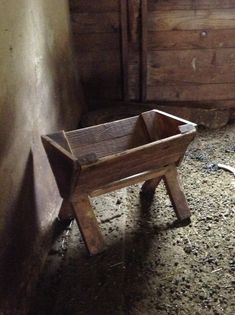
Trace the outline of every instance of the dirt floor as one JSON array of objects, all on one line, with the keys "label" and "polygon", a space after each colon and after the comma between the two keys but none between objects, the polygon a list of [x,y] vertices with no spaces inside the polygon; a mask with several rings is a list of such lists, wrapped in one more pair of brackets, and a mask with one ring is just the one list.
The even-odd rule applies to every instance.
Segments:
[{"label": "dirt floor", "polygon": [[31,307],[30,315],[73,315],[77,314],[94,315],[138,314],[149,315],[185,315],[208,315],[212,314],[235,315],[235,178],[232,174],[216,167],[217,162],[235,167],[235,124],[231,124],[218,131],[199,130],[198,136],[190,147],[179,170],[184,188],[192,213],[191,224],[183,227],[176,223],[173,209],[162,184],[157,188],[153,202],[141,200],[139,193],[141,184],[93,199],[100,223],[108,245],[107,250],[102,255],[88,258],[76,224],[72,223],[62,234],[55,244],[49,255],[38,284],[36,295]]}]

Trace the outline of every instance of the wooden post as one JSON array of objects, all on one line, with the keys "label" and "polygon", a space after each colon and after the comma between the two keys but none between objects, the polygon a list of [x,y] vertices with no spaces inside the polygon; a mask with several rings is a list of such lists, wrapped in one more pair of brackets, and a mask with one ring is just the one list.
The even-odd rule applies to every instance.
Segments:
[{"label": "wooden post", "polygon": [[143,195],[151,196],[154,195],[155,191],[155,190],[159,184],[162,178],[163,177],[159,177],[152,179],[145,181],[145,182],[142,187],[141,189],[141,193],[143,193]]},{"label": "wooden post", "polygon": [[60,211],[58,216],[61,221],[68,221],[74,218],[74,214],[71,202],[69,200],[65,199],[64,199],[61,206]]},{"label": "wooden post", "polygon": [[185,220],[189,218],[191,216],[189,208],[183,191],[181,187],[179,182],[177,169],[175,165],[172,165],[168,170],[163,177],[166,188],[171,201],[175,212],[178,219],[181,220]]},{"label": "wooden post", "polygon": [[147,0],[141,0],[141,39],[140,37],[141,42],[140,61],[141,59],[140,76],[140,99],[143,103],[144,102],[146,101],[147,93],[147,34]]},{"label": "wooden post", "polygon": [[90,255],[95,255],[104,251],[105,247],[105,243],[96,218],[89,199],[88,195],[86,193],[82,193],[76,196],[76,200],[72,201],[73,208],[75,217],[86,246],[88,250]]},{"label": "wooden post", "polygon": [[129,98],[128,93],[128,28],[127,19],[128,11],[127,0],[121,0],[120,3],[120,12],[121,32],[121,60],[122,66],[121,64],[122,80],[122,87],[123,101],[128,101]]}]

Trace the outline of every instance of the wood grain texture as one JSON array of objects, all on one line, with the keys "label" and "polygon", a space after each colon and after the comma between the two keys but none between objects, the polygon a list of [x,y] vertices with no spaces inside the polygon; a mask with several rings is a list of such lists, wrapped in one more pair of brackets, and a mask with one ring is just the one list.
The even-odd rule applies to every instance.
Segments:
[{"label": "wood grain texture", "polygon": [[157,177],[159,178],[159,183],[161,178],[167,171],[169,167],[164,167],[166,168],[160,168],[151,170],[129,177],[110,183],[93,192],[91,192],[91,196],[98,196],[115,190],[122,189],[122,188],[136,184],[145,180],[150,182],[152,178]]},{"label": "wood grain texture", "polygon": [[147,56],[147,25],[148,21],[147,10],[147,0],[141,0],[141,47],[140,58],[141,62],[140,77],[140,98],[141,102],[146,100],[147,88],[147,69],[148,71],[147,64],[148,63]]},{"label": "wood grain texture", "polygon": [[91,0],[70,0],[70,10],[73,12],[87,13],[108,12],[118,12],[120,9],[119,4],[119,0],[101,0],[97,1]]},{"label": "wood grain texture", "polygon": [[43,135],[42,140],[43,144],[54,175],[56,180],[57,186],[58,186],[61,197],[67,199],[70,195],[74,188],[74,179],[80,172],[80,166],[77,161],[69,151],[68,149],[65,149],[60,145],[54,141],[49,137]]},{"label": "wood grain texture", "polygon": [[221,49],[217,50],[213,49],[206,49],[202,50],[200,49],[177,51],[178,50],[166,51],[154,51],[149,53],[148,74],[148,81],[149,85],[154,85],[160,83],[164,83],[169,85],[183,83],[189,84],[192,83],[204,84],[227,83],[234,83],[235,81],[234,73],[235,69],[235,48],[228,48],[226,49]]},{"label": "wood grain texture", "polygon": [[[224,49],[222,48],[218,50],[216,49],[207,49],[203,50],[199,49],[178,51],[179,50],[167,51],[154,51],[149,52],[149,64],[159,66],[162,64],[168,65],[173,67],[176,66],[187,66],[187,63],[191,65],[192,70],[196,71],[198,66],[203,67],[208,65],[221,66],[226,65],[224,64],[231,65],[235,65],[235,48],[226,48]],[[195,57],[196,61],[195,67],[193,67],[192,60]],[[171,66],[170,61],[172,61],[172,65]]]},{"label": "wood grain texture", "polygon": [[137,40],[138,34],[138,23],[139,9],[139,5],[138,1],[134,0],[128,0],[128,33],[129,41],[131,44],[135,44]]},{"label": "wood grain texture", "polygon": [[126,101],[128,100],[128,26],[127,22],[128,8],[127,0],[124,0],[120,1],[120,14],[121,34],[121,54],[122,84],[122,92],[123,100]]},{"label": "wood grain texture", "polygon": [[90,255],[95,255],[104,251],[105,247],[105,243],[100,229],[95,215],[90,202],[88,195],[80,192],[78,196],[77,194],[72,202],[75,217],[86,246],[88,250]]},{"label": "wood grain texture", "polygon": [[[45,148],[61,194],[64,199],[60,214],[62,220],[71,219],[71,212],[70,201],[72,204],[73,212],[87,248],[91,256],[103,251],[105,247],[104,240],[93,210],[89,200],[89,196],[103,194],[142,181],[148,181],[152,179],[164,177],[166,186],[177,215],[179,219],[186,219],[185,198],[178,182],[175,167],[182,159],[189,144],[193,139],[196,133],[195,124],[157,110],[153,110],[137,116],[113,122],[68,132],[60,132],[55,135],[42,137]],[[145,184],[149,190],[157,180]]]},{"label": "wood grain texture", "polygon": [[150,101],[159,100],[168,101],[177,101],[175,100],[184,101],[208,101],[212,102],[216,100],[216,101],[229,100],[235,100],[235,83],[223,83],[221,84],[185,84],[163,85],[159,84],[158,86],[154,85],[148,87],[148,92],[147,99]]},{"label": "wood grain texture", "polygon": [[90,99],[122,99],[122,79],[121,75],[120,54],[118,50],[113,51],[111,52],[107,50],[98,52],[93,50],[88,52],[77,52],[77,63],[79,70],[80,78],[82,82],[84,89],[84,93],[87,101],[89,102]]},{"label": "wood grain texture", "polygon": [[211,10],[179,10],[159,11],[155,11],[149,12],[148,17],[148,30],[153,31],[186,30],[194,30],[229,29],[235,29],[235,9],[213,9]]},{"label": "wood grain texture", "polygon": [[191,215],[186,199],[181,186],[180,183],[177,170],[175,166],[171,166],[171,168],[167,171],[163,177],[164,182],[169,196],[176,214],[179,220],[183,220],[188,219]]},{"label": "wood grain texture", "polygon": [[[115,158],[110,158],[102,160],[91,166],[84,168],[79,180],[79,185],[86,190],[94,190],[113,181],[117,178],[117,173],[119,179],[134,175],[148,170],[154,168],[174,163],[179,160],[186,150],[188,143],[195,137],[191,134],[180,136],[182,135],[175,136],[167,141],[163,141],[157,144],[150,144],[134,149],[127,154],[117,154]],[[102,174],[102,177],[99,175]]]},{"label": "wood grain texture", "polygon": [[231,48],[235,47],[235,29],[217,30],[208,30],[207,28],[204,30],[198,30],[176,31],[178,30],[170,31],[158,31],[157,29],[154,31],[148,32],[148,51],[159,50],[180,50],[187,49],[185,50],[202,49],[210,49]]},{"label": "wood grain texture", "polygon": [[149,141],[148,135],[144,127],[143,121],[137,117],[133,117],[128,119],[110,123],[107,123],[102,125],[70,132],[66,133],[69,142],[73,153],[76,157],[80,157],[90,153],[95,153],[98,158],[124,151],[144,144],[148,143]]},{"label": "wood grain texture", "polygon": [[173,10],[171,9],[178,10],[187,10],[218,9],[228,9],[235,8],[235,1],[233,0],[222,0],[224,1],[218,0],[172,0],[168,1],[164,0],[148,0],[148,10],[150,11]]},{"label": "wood grain texture", "polygon": [[[124,23],[128,34],[128,45],[121,40],[121,5],[125,6],[127,1],[102,0],[98,3],[90,0],[71,0],[71,14],[73,22],[73,29],[79,70],[86,96],[90,104],[101,104],[99,100],[115,100],[128,99],[136,101],[185,102],[185,106],[194,107],[196,103],[224,110],[234,107],[235,35],[235,0],[172,0],[168,1],[164,0],[128,0],[128,21]],[[121,59],[128,54],[128,62]],[[123,79],[128,83],[123,85]],[[207,113],[202,122],[207,119]],[[216,121],[211,125],[217,125]]]},{"label": "wood grain texture", "polygon": [[96,13],[92,14],[82,13],[73,13],[72,17],[71,18],[73,33],[107,33],[111,33],[120,32],[120,25],[119,16],[120,15],[115,12],[110,12],[106,13]]},{"label": "wood grain texture", "polygon": [[[89,52],[79,52],[77,55],[77,63],[80,70],[80,74],[82,81],[96,80],[100,82],[107,80],[108,83],[113,82],[119,82],[121,74],[120,67],[119,51],[115,51],[111,53],[107,51],[101,52],[98,56],[96,51],[91,51]],[[93,61],[96,55],[96,62]],[[114,77],[113,73],[117,73]]]},{"label": "wood grain texture", "polygon": [[[87,53],[91,52],[95,52],[96,55],[101,54],[108,51],[113,53],[113,51],[118,52],[119,55],[120,49],[120,34],[118,33],[89,33],[81,34],[83,33],[78,33],[73,35],[74,45],[76,50],[79,55],[84,52]],[[95,55],[93,55],[93,58],[91,62],[94,60]],[[86,65],[89,66],[89,64]],[[85,55],[84,58],[86,57]]]}]

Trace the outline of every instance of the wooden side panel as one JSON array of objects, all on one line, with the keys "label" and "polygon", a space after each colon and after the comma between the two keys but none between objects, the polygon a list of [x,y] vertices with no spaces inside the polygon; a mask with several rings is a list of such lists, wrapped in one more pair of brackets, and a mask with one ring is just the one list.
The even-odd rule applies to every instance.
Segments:
[{"label": "wooden side panel", "polygon": [[133,150],[129,153],[118,154],[115,158],[108,158],[103,161],[101,161],[86,168],[83,168],[79,180],[77,189],[84,189],[88,191],[96,190],[100,187],[116,180],[131,176],[135,174],[159,167],[162,167],[177,162],[183,155],[189,143],[194,137],[194,133],[191,133],[183,135],[178,135],[167,141],[162,141],[159,143],[155,143]]},{"label": "wooden side panel", "polygon": [[139,117],[135,117],[124,120],[121,120],[117,122],[108,123],[90,128],[83,129],[66,133],[67,137],[73,153],[75,156],[80,158],[86,155],[95,155],[97,159],[106,156],[120,152],[148,143],[150,140],[147,132],[145,128],[144,123]]}]

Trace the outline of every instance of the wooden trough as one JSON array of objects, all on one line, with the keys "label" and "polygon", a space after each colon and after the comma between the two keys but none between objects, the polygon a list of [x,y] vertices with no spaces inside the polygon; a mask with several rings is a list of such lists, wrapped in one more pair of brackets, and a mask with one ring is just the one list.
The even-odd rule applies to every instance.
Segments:
[{"label": "wooden trough", "polygon": [[142,187],[143,194],[153,194],[159,182],[163,179],[178,220],[184,220],[190,218],[190,212],[185,197],[178,180],[177,167],[181,161],[188,146],[195,136],[196,132],[195,124],[157,110],[151,110],[138,116],[77,130],[66,132],[62,131],[42,137],[43,144],[45,149],[61,195],[64,200],[59,215],[60,220],[67,220],[75,216],[90,256],[104,251],[105,243],[90,202],[89,197],[100,195],[118,189],[140,182],[146,181]]}]

